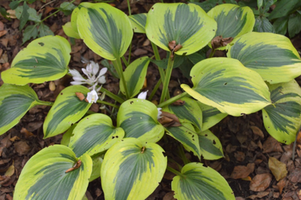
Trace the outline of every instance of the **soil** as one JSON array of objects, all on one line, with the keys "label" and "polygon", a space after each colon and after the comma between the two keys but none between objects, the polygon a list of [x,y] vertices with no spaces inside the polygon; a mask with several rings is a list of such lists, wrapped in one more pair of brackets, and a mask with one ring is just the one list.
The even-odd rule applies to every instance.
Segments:
[{"label": "soil", "polygon": [[[241,117],[227,117],[210,130],[220,139],[223,146],[224,158],[213,161],[201,160],[204,164],[213,168],[223,175],[230,185],[237,200],[252,199],[272,199],[295,200],[301,199],[301,137],[297,138],[296,145],[283,145],[268,135],[262,123],[261,112]],[[49,109],[47,106],[36,106],[29,111],[18,124],[6,133],[0,136],[0,200],[12,199],[15,185],[23,167],[30,157],[43,148],[60,142],[62,134],[48,139],[43,139],[42,125]],[[0,16],[0,72],[8,69],[17,53],[26,46],[29,42],[22,45],[22,33],[19,29],[20,20],[16,19],[8,20]],[[59,80],[38,85],[34,84],[30,85],[38,95],[39,99],[53,102],[60,91],[70,84],[70,77],[66,76]],[[85,66],[80,61],[81,56],[99,63],[103,59],[94,53],[80,40],[76,40],[72,48],[70,68],[79,69]],[[143,56],[154,56],[150,43],[145,34],[133,34],[131,61]],[[171,181],[174,175],[167,171],[157,189],[146,199],[151,200],[174,200],[171,188]],[[60,12],[44,21],[55,34],[68,38],[63,31],[61,26],[70,21],[70,17]],[[46,17],[55,11],[54,7],[58,7],[64,0],[46,0],[46,4],[41,1],[28,5],[34,8]],[[86,195],[89,200],[94,199],[100,200],[104,198],[99,177],[90,183]],[[189,80],[182,75],[179,69],[175,69],[172,74],[170,89],[171,95],[175,95],[180,91],[179,82],[189,84]],[[147,12],[156,1],[142,0],[131,2],[131,10],[132,14]],[[180,144],[166,135],[166,139],[158,142],[173,159],[179,160],[174,152]],[[147,85],[145,89],[151,91],[160,76],[156,66],[151,63],[147,75]],[[117,79],[108,73],[107,82],[103,87],[116,94],[119,89]],[[118,2],[112,2],[115,6],[128,14],[127,2],[122,0]],[[301,53],[301,33],[291,40],[297,50]],[[0,5],[9,10],[9,0],[1,0]],[[199,161],[188,151],[185,156],[192,161]],[[158,102],[161,91],[160,87],[153,100]],[[164,50],[158,50],[162,59],[167,55]],[[79,4],[82,0],[76,0],[75,5]],[[0,75],[0,85],[4,84]],[[296,79],[301,85],[301,77]],[[113,101],[106,97],[105,101]],[[98,111],[98,105],[94,109]],[[128,58],[128,53],[124,56]]]}]

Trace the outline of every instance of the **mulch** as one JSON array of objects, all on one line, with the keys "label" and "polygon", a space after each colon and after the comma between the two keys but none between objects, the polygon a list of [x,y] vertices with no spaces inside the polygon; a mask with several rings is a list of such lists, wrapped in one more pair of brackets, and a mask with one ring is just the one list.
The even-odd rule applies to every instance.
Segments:
[{"label": "mulch", "polygon": [[[237,200],[252,199],[270,199],[297,200],[301,199],[301,133],[297,139],[296,145],[284,145],[278,142],[267,133],[263,125],[261,111],[253,114],[240,117],[228,116],[210,130],[220,139],[224,152],[224,158],[215,161],[201,160],[204,164],[217,170],[228,182],[233,190]],[[60,142],[62,135],[43,140],[43,122],[50,108],[46,106],[35,106],[21,119],[20,123],[4,134],[0,136],[0,200],[13,199],[14,188],[23,167],[30,157],[43,148]],[[7,20],[0,16],[0,72],[8,69],[15,55],[29,43],[22,44],[22,33],[19,29],[19,19]],[[38,85],[34,84],[30,85],[35,91],[41,100],[54,101],[59,92],[70,84],[71,78],[67,76],[59,80]],[[72,46],[71,61],[69,67],[77,69],[84,67],[80,60],[80,56],[99,63],[103,59],[94,53],[79,39]],[[154,56],[150,43],[145,34],[133,34],[131,61],[143,56]],[[171,181],[174,175],[167,171],[163,179],[156,190],[146,199],[151,200],[159,199],[168,200],[174,199],[171,187]],[[49,18],[46,23],[56,35],[60,35],[66,38],[61,26],[70,20],[70,16],[66,16],[59,12],[57,15]],[[180,83],[190,84],[188,79],[183,77],[179,69],[175,69],[172,74],[170,89],[171,94],[175,95],[180,89]],[[174,152],[180,144],[169,136],[158,142],[172,158],[181,162]],[[99,178],[90,183],[86,195],[90,199],[104,199]],[[151,63],[147,73],[147,88],[150,92],[159,78],[157,67]],[[145,13],[155,2],[143,0],[131,3],[132,13]],[[108,73],[105,88],[114,93],[119,93],[118,80]],[[48,10],[50,15],[52,8],[58,7],[64,1],[58,0],[50,3],[40,11],[44,13]],[[291,40],[297,50],[301,53],[301,33]],[[127,1],[115,2],[116,7],[127,13]],[[39,10],[44,4],[40,0],[29,6]],[[199,161],[188,151],[185,156],[192,161]],[[2,0],[1,5],[7,9],[10,1]],[[159,101],[160,88],[154,98],[154,101]],[[160,49],[160,55],[163,59],[167,54]],[[4,84],[0,75],[0,85]],[[301,85],[301,77],[296,79]],[[79,4],[81,0],[76,0],[75,5]],[[113,101],[106,97],[105,101]],[[96,112],[98,106],[95,106]],[[127,58],[128,53],[124,56]]]}]

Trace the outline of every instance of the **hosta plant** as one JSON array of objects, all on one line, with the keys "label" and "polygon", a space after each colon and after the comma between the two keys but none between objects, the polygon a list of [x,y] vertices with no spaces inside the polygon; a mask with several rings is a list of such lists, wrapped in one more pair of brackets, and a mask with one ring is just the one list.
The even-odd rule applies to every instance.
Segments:
[{"label": "hosta plant", "polygon": [[[94,62],[89,62],[81,73],[69,67],[71,46],[65,38],[58,36],[46,36],[33,41],[15,57],[9,69],[1,74],[4,83],[0,88],[0,134],[4,133],[16,125],[29,109],[37,105],[51,106],[43,125],[44,139],[64,133],[62,143],[51,146],[41,150],[28,161],[21,173],[15,189],[14,199],[82,199],[90,181],[100,177],[105,199],[145,199],[153,192],[162,179],[166,169],[175,174],[171,186],[178,200],[196,199],[229,200],[235,198],[231,189],[224,178],[216,171],[200,162],[188,162],[184,159],[184,166],[178,165],[177,170],[167,165],[167,158],[162,147],[156,143],[168,135],[167,140],[175,139],[182,144],[183,149],[193,153],[197,159],[215,160],[224,157],[220,140],[209,129],[228,115],[239,116],[262,111],[264,125],[267,131],[280,142],[287,144],[292,143],[300,125],[301,113],[301,90],[294,79],[301,74],[301,61],[298,53],[288,38],[277,34],[252,32],[255,21],[251,8],[228,4],[223,4],[215,7],[207,13],[196,4],[170,3],[158,3],[152,6],[148,13],[128,16],[121,11],[105,3],[85,3],[80,4],[72,13],[71,21],[63,27],[67,35],[74,38],[82,39],[87,46],[97,54],[113,63],[112,73],[120,79],[120,94],[113,94],[103,87],[107,69]],[[41,101],[27,83],[37,84],[59,79],[68,73],[74,78],[70,85],[61,91],[54,102]],[[148,57],[141,57],[128,64],[124,56],[131,43],[133,31],[145,34],[151,42],[156,60]],[[181,63],[193,66],[190,72],[192,85],[182,84],[183,93],[171,98],[168,88],[172,70]],[[146,101],[147,92],[141,92],[150,62],[157,63],[161,78]],[[113,118],[103,113],[91,113],[90,108],[93,102],[112,113]],[[149,100],[162,82],[163,87],[158,105]],[[167,51],[167,57],[161,61],[157,47]],[[204,50],[208,46],[213,49],[207,59],[203,54]],[[213,57],[218,50],[226,51],[225,57]],[[104,102],[104,95],[113,99],[115,103]],[[121,60],[124,60],[125,71]]]}]

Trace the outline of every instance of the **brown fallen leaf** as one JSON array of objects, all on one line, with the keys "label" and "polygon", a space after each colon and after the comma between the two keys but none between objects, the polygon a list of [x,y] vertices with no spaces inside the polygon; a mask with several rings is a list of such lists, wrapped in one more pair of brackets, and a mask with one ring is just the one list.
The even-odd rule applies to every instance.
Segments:
[{"label": "brown fallen leaf", "polygon": [[272,137],[270,135],[264,143],[263,146],[263,153],[278,152],[283,152],[283,150],[280,143],[275,139]]},{"label": "brown fallen leaf", "polygon": [[300,168],[296,168],[292,171],[290,171],[290,173],[287,178],[288,178],[288,180],[294,183],[296,183],[301,182],[301,170]]},{"label": "brown fallen leaf", "polygon": [[260,192],[257,194],[255,194],[247,197],[250,199],[262,198],[266,196],[271,192],[267,191],[263,191],[265,192]]},{"label": "brown fallen leaf", "polygon": [[250,184],[250,190],[259,192],[263,191],[267,188],[268,188],[270,184],[272,179],[272,175],[269,173],[265,173],[263,174],[257,174],[252,180]]},{"label": "brown fallen leaf", "polygon": [[34,134],[26,129],[27,128],[22,127],[21,131],[19,132],[25,135],[25,138],[29,138],[33,136],[34,136]]},{"label": "brown fallen leaf", "polygon": [[14,137],[10,138],[10,141],[15,142],[13,141],[19,140],[21,139],[17,136],[12,136]]},{"label": "brown fallen leaf", "polygon": [[174,192],[169,192],[164,195],[163,200],[176,200],[174,197]]},{"label": "brown fallen leaf", "polygon": [[12,176],[13,175],[15,170],[14,163],[14,161],[12,164],[7,170],[4,175],[7,176]]},{"label": "brown fallen leaf", "polygon": [[286,166],[287,165],[281,162],[275,158],[274,157],[270,157],[268,163],[269,168],[276,179],[278,181],[282,179],[287,176],[288,170],[287,172]]},{"label": "brown fallen leaf", "polygon": [[281,195],[283,190],[283,189],[285,186],[287,182],[287,179],[285,178],[281,180],[277,183],[277,186],[280,193]]},{"label": "brown fallen leaf", "polygon": [[242,179],[247,177],[254,171],[255,165],[254,163],[250,163],[246,166],[235,166],[233,171],[231,175],[231,178],[236,179]]},{"label": "brown fallen leaf", "polygon": [[14,146],[16,151],[19,155],[19,156],[26,155],[31,149],[31,147],[24,141],[19,141],[15,143],[14,142]]},{"label": "brown fallen leaf", "polygon": [[0,37],[1,37],[7,34],[7,30],[1,30],[0,33]]},{"label": "brown fallen leaf", "polygon": [[6,16],[12,19],[16,19],[17,18],[15,12],[15,10],[7,10],[6,12],[9,14]]},{"label": "brown fallen leaf", "polygon": [[257,135],[262,138],[264,138],[264,135],[261,129],[256,126],[250,126],[250,127],[255,135]]}]

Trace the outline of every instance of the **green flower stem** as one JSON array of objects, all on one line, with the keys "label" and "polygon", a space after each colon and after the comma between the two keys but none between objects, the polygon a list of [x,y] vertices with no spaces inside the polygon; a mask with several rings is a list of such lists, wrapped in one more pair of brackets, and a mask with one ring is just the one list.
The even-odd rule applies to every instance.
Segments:
[{"label": "green flower stem", "polygon": [[100,90],[103,94],[104,93],[111,98],[120,103],[123,103],[124,101],[122,98],[117,95],[114,94],[103,87],[102,86]]},{"label": "green flower stem", "polygon": [[157,83],[151,93],[148,99],[150,102],[158,89],[162,82],[160,78]]},{"label": "green flower stem", "polygon": [[[157,85],[154,88],[151,94],[154,94],[152,95],[150,95],[149,99],[151,99],[156,92],[158,89],[162,81],[163,83],[165,78],[165,73],[163,69],[159,67],[158,68],[160,75],[160,77],[161,81],[158,81]],[[155,57],[156,60],[161,60],[158,50],[157,46],[153,43],[151,42],[152,47]],[[167,97],[169,98],[169,92]]]},{"label": "green flower stem", "polygon": [[209,58],[213,57],[215,53],[215,49],[212,49],[212,50],[208,58]]},{"label": "green flower stem", "polygon": [[124,63],[126,66],[126,68],[129,64],[127,60],[126,60],[124,56],[122,56],[122,59]]},{"label": "green flower stem", "polygon": [[184,177],[184,175],[178,171],[168,166],[167,165],[167,170],[181,177]]},{"label": "green flower stem", "polygon": [[128,61],[126,62],[130,63],[131,56],[132,44],[132,40],[131,43],[129,47],[129,50]]},{"label": "green flower stem", "polygon": [[166,71],[166,75],[164,79],[163,86],[163,90],[161,96],[160,103],[163,103],[165,100],[167,96],[168,93],[169,95],[168,87],[171,76],[171,75],[173,68],[174,61],[173,57],[169,56],[168,63]]},{"label": "green flower stem", "polygon": [[155,57],[156,60],[161,60],[158,50],[157,46],[152,42],[151,43],[152,47]]},{"label": "green flower stem", "polygon": [[131,16],[131,12],[130,1],[128,0],[127,1],[128,8],[129,16]]},{"label": "green flower stem", "polygon": [[97,100],[97,104],[98,103],[110,106],[117,108],[118,108],[120,107],[116,105],[105,101]]},{"label": "green flower stem", "polygon": [[159,104],[157,107],[163,108],[164,107],[182,98],[188,95],[187,92],[184,92],[176,96],[171,98],[164,102]]},{"label": "green flower stem", "polygon": [[190,162],[185,155],[185,153],[182,145],[179,145],[178,148],[180,156],[184,164],[185,165],[189,163]]},{"label": "green flower stem", "polygon": [[118,57],[114,62],[113,60],[113,64],[119,76],[122,83],[123,83],[125,92],[126,94],[126,98],[129,99],[129,95],[128,90],[126,85],[126,81],[125,80],[122,66],[121,61],[120,57],[119,59]]},{"label": "green flower stem", "polygon": [[37,100],[37,105],[40,105],[51,106],[55,103],[54,102],[44,101],[39,100],[38,102]]},{"label": "green flower stem", "polygon": [[[161,60],[158,50],[157,46],[153,43],[151,42],[152,47],[155,57],[156,60]],[[165,73],[163,69],[159,67],[158,67],[161,79],[162,82],[164,82],[165,77]]]}]

